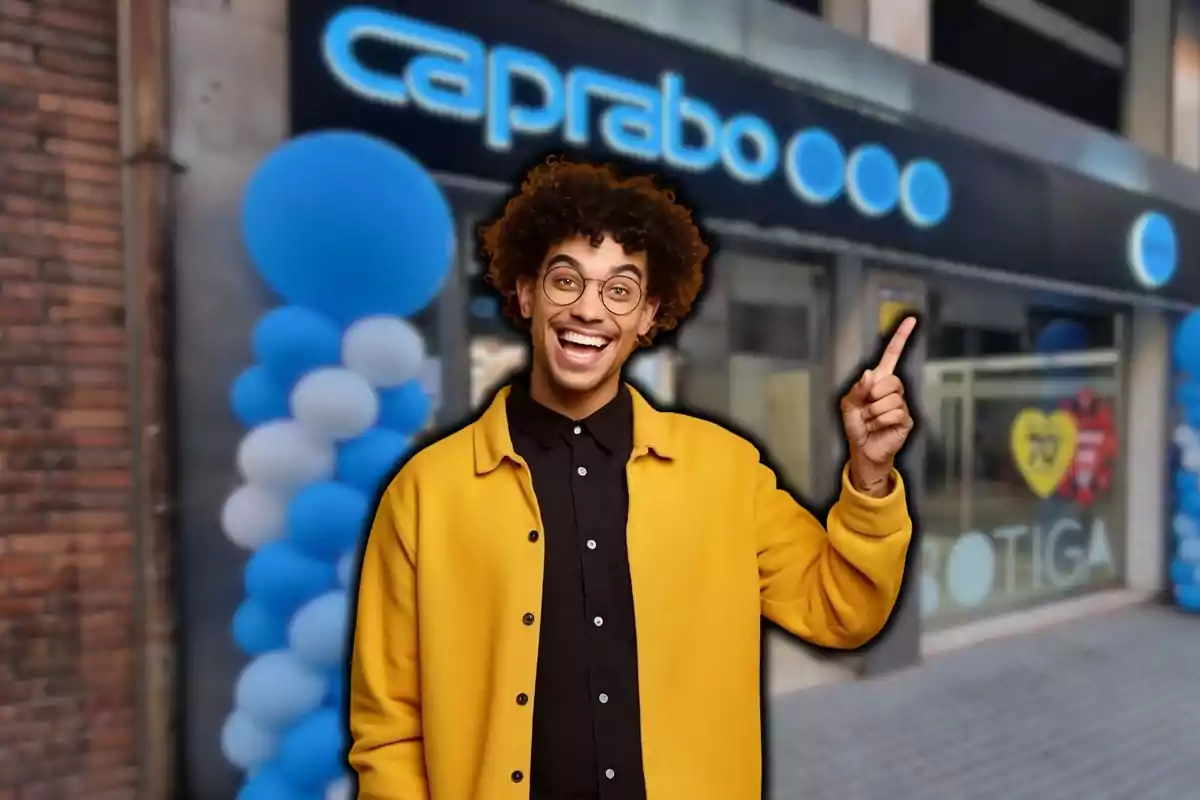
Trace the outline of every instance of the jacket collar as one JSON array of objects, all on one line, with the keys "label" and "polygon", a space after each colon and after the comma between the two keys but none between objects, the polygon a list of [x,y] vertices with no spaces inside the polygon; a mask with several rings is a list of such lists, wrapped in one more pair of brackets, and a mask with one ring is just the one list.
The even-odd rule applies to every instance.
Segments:
[{"label": "jacket collar", "polygon": [[[523,463],[517,454],[511,440],[507,415],[507,399],[512,387],[506,385],[495,396],[481,417],[472,424],[476,473],[480,475],[494,471],[505,458],[515,463]],[[676,452],[670,416],[657,410],[634,388],[626,384],[633,403],[633,459],[651,452],[662,459],[673,460]]]}]

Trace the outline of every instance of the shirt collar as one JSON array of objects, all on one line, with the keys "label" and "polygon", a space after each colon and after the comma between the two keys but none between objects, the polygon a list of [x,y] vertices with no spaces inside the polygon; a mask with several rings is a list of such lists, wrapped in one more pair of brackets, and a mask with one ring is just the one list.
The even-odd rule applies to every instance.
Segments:
[{"label": "shirt collar", "polygon": [[632,435],[632,402],[627,388],[622,385],[614,399],[597,411],[583,420],[573,420],[554,411],[535,401],[530,395],[527,383],[514,381],[506,405],[509,423],[518,432],[531,438],[544,448],[567,436],[569,431],[576,426],[582,426],[602,447],[611,453],[630,446]]},{"label": "shirt collar", "polygon": [[[516,463],[523,463],[514,448],[509,428],[509,400],[514,388],[510,385],[501,389],[479,419],[472,425],[476,474],[484,474],[495,470],[505,458]],[[673,460],[676,453],[670,414],[656,410],[631,385],[623,384],[621,395],[626,395],[627,411],[632,411],[633,458],[651,453],[666,460]],[[615,400],[601,411],[612,410],[611,419],[607,415],[592,426],[595,415],[587,421],[595,436],[607,447],[615,435],[628,435],[628,425],[621,420],[622,409]],[[548,413],[570,425],[569,419],[543,408]],[[522,400],[518,399],[516,405],[523,414]],[[532,405],[541,407],[530,399]]]}]

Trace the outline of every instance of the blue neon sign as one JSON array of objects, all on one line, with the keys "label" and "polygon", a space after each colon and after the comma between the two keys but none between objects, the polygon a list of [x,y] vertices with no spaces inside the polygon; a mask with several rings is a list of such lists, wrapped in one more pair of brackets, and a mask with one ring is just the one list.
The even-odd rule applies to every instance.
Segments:
[{"label": "blue neon sign", "polygon": [[[511,150],[517,137],[558,136],[575,147],[592,145],[592,121],[599,110],[598,134],[603,146],[618,156],[697,174],[719,169],[733,179],[747,185],[761,184],[781,171],[795,198],[808,205],[824,206],[844,196],[864,218],[883,218],[897,210],[916,228],[931,228],[944,222],[952,207],[951,185],[942,167],[930,158],[919,158],[902,167],[884,146],[871,142],[858,143],[849,153],[831,132],[815,126],[790,133],[784,142],[769,121],[749,112],[723,117],[709,102],[688,95],[683,75],[665,70],[653,85],[582,65],[564,71],[537,52],[505,44],[489,45],[476,36],[410,17],[366,7],[351,7],[338,12],[324,29],[322,50],[329,71],[347,91],[375,103],[414,107],[427,114],[482,126],[484,147],[502,153]],[[380,71],[363,62],[355,50],[365,40],[413,53],[401,74]],[[514,89],[518,81],[534,88],[538,102],[519,102]]]},{"label": "blue neon sign", "polygon": [[1169,217],[1157,211],[1148,211],[1139,216],[1130,228],[1127,240],[1129,265],[1137,281],[1146,288],[1157,289],[1168,283],[1175,274],[1178,262],[1178,240],[1174,226]]}]

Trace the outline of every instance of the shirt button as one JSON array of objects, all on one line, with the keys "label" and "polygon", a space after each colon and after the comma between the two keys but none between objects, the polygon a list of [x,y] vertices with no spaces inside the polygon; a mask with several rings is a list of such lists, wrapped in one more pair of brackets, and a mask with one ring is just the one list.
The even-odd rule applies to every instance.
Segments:
[{"label": "shirt button", "polygon": [[586,545],[589,550],[595,550],[597,546],[596,540],[587,540]]},{"label": "shirt button", "polygon": [[598,697],[600,704],[605,704],[609,701],[609,696],[605,693],[600,693]]},{"label": "shirt button", "polygon": [[514,770],[511,774],[511,780],[515,783],[519,783],[523,781],[524,776],[522,771],[518,770]]},{"label": "shirt button", "polygon": [[528,540],[531,542],[537,542],[539,538],[539,534],[537,530],[531,530],[528,535]]},{"label": "shirt button", "polygon": [[603,625],[603,618],[599,616],[596,616],[593,621],[595,626],[599,627]]},{"label": "shirt button", "polygon": [[582,430],[580,426],[576,426],[573,428],[573,432],[576,436],[577,435],[581,434]]},{"label": "shirt button", "polygon": [[577,469],[577,474],[582,477],[587,475],[587,469],[580,465]]},{"label": "shirt button", "polygon": [[525,625],[529,626],[533,624],[535,619],[534,614],[528,612],[523,615],[522,619]]},{"label": "shirt button", "polygon": [[615,779],[615,771],[610,768],[605,770],[605,777],[610,780]]},{"label": "shirt button", "polygon": [[523,706],[527,704],[529,700],[529,696],[525,693],[519,693],[516,697],[517,704]]}]

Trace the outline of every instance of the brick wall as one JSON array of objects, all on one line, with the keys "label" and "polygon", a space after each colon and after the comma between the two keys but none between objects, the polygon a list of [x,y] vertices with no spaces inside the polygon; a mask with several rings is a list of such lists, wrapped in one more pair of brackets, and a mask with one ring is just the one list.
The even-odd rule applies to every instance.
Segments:
[{"label": "brick wall", "polygon": [[131,798],[136,785],[134,553],[130,518],[131,464],[124,318],[115,0],[0,0],[0,799]]}]

